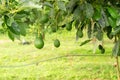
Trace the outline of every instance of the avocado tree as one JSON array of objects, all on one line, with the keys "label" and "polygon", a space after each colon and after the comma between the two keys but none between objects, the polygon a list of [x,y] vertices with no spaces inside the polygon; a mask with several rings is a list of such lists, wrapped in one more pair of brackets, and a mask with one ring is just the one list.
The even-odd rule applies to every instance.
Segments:
[{"label": "avocado tree", "polygon": [[[20,39],[20,36],[26,36],[26,29],[31,25],[35,26],[36,36],[34,43],[36,48],[41,49],[44,47],[44,43],[45,33],[46,30],[49,30],[54,33],[55,32],[56,32],[62,28],[66,28],[68,31],[72,31],[71,30],[74,26],[76,30],[76,39],[82,38],[84,35],[83,31],[87,29],[88,40],[86,40],[79,45],[81,46],[89,42],[94,38],[95,38],[100,41],[102,41],[104,37],[103,38],[104,33],[110,40],[114,40],[114,45],[112,53],[112,54],[116,59],[117,61],[118,75],[119,73],[118,77],[120,80],[120,72],[118,62],[118,57],[120,54],[120,1],[118,0],[0,0],[0,19],[2,28],[7,31],[9,38],[13,41],[16,39],[14,38]],[[54,42],[55,47],[59,48],[58,47],[60,46],[60,42],[57,38]],[[104,53],[105,51],[104,47],[101,45],[98,46],[98,47],[101,51],[101,53]]]}]

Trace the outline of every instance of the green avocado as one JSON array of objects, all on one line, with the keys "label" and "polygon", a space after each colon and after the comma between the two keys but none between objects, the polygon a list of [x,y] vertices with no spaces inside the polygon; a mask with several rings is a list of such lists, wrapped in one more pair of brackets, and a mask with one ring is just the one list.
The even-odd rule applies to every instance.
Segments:
[{"label": "green avocado", "polygon": [[84,37],[83,36],[83,33],[81,29],[78,29],[76,35],[80,38]]},{"label": "green avocado", "polygon": [[66,26],[66,30],[71,31],[72,27],[72,23],[67,23]]},{"label": "green avocado", "polygon": [[54,45],[56,48],[60,47],[60,42],[57,38],[55,41],[54,39]]},{"label": "green avocado", "polygon": [[34,42],[35,47],[38,49],[42,49],[44,46],[44,42],[42,38],[36,37],[35,41]]}]

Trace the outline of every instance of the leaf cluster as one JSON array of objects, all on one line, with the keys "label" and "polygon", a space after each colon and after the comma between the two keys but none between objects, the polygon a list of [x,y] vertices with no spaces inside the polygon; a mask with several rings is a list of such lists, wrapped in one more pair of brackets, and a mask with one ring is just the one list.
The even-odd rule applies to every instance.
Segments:
[{"label": "leaf cluster", "polygon": [[[46,31],[52,33],[56,32],[61,29],[66,28],[69,32],[74,26],[76,29],[76,40],[83,37],[84,35],[83,31],[87,29],[87,34],[89,39],[82,43],[81,45],[85,44],[89,42],[94,38],[99,39],[97,40],[102,41],[104,37],[103,36],[105,33],[109,39],[114,39],[115,41],[115,45],[113,49],[113,55],[114,55],[118,56],[120,53],[120,1],[118,0],[0,0],[0,16],[2,23],[2,27],[6,29],[7,29],[8,35],[14,42],[15,37],[16,38],[20,39],[20,35],[25,36],[26,34],[26,29],[31,25],[35,26],[37,36],[38,35],[40,35],[40,33],[45,34]],[[98,46],[99,48],[101,47],[99,46]]]}]

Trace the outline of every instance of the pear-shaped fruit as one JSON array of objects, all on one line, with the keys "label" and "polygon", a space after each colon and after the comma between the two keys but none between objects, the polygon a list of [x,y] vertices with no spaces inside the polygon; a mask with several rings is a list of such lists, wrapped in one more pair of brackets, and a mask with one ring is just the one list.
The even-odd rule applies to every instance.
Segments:
[{"label": "pear-shaped fruit", "polygon": [[72,23],[67,23],[66,26],[66,30],[71,31],[72,27]]},{"label": "pear-shaped fruit", "polygon": [[80,38],[84,37],[83,36],[83,33],[81,29],[78,29],[76,35]]},{"label": "pear-shaped fruit", "polygon": [[42,38],[38,37],[37,36],[34,42],[35,47],[39,49],[42,49],[44,46],[44,42]]},{"label": "pear-shaped fruit", "polygon": [[55,41],[54,39],[54,45],[57,49],[60,45],[60,42],[57,38]]}]

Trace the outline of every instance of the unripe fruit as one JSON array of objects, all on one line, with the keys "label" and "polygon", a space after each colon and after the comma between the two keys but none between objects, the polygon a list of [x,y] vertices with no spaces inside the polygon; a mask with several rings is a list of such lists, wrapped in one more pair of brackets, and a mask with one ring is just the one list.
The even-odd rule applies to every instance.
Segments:
[{"label": "unripe fruit", "polygon": [[35,47],[39,49],[42,49],[44,46],[44,42],[42,38],[36,37],[35,41],[34,42]]},{"label": "unripe fruit", "polygon": [[83,36],[83,33],[81,29],[78,29],[76,35],[80,38],[84,37]]},{"label": "unripe fruit", "polygon": [[60,42],[57,38],[55,41],[54,39],[54,45],[57,49],[60,45]]},{"label": "unripe fruit", "polygon": [[71,31],[72,27],[72,23],[67,23],[66,26],[66,30]]}]

